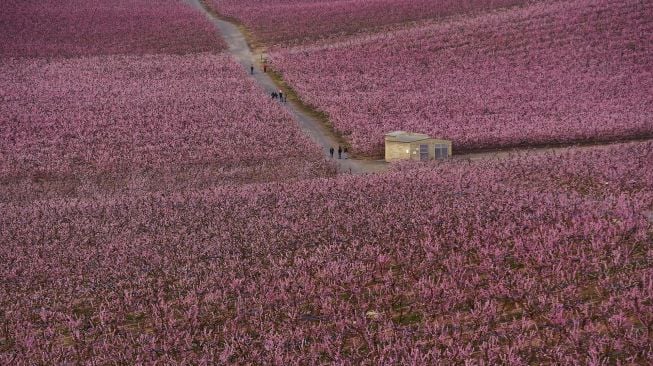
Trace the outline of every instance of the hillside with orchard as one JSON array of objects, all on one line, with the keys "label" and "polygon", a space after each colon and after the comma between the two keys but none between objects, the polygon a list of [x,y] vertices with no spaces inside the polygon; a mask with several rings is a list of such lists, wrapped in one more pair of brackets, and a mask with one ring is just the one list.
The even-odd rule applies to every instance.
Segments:
[{"label": "hillside with orchard", "polygon": [[[646,365],[653,356],[653,6],[644,0],[468,0],[462,1],[288,0],[41,1],[8,1],[0,14],[0,251],[0,365],[102,364],[227,365],[370,365],[529,364]],[[388,135],[406,158],[391,159]]]}]

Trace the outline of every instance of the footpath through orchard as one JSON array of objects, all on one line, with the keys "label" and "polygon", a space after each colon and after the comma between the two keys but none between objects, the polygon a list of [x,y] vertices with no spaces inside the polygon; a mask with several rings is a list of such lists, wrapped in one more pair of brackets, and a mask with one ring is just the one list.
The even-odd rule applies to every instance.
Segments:
[{"label": "footpath through orchard", "polygon": [[[325,155],[329,157],[329,150],[332,146],[336,151],[333,159],[338,165],[338,172],[357,174],[384,171],[389,165],[382,160],[346,159],[338,159],[337,152],[338,146],[343,146],[344,142],[317,118],[313,116],[295,98],[291,98],[285,103],[279,103],[298,123],[303,132],[312,138],[322,149]],[[209,20],[214,24],[227,44],[229,51],[243,67],[254,81],[269,94],[280,89],[279,85],[271,78],[269,74],[265,73],[257,66],[254,73],[250,75],[250,65],[256,65],[259,58],[250,48],[244,35],[236,25],[220,18],[206,7],[200,0],[186,0],[193,6],[204,13]]]},{"label": "footpath through orchard", "polygon": [[[388,169],[389,164],[382,160],[348,158],[344,159],[337,159],[337,152],[338,146],[345,146],[345,141],[335,134],[333,130],[317,117],[297,99],[292,97],[285,103],[279,103],[283,108],[288,111],[303,131],[315,141],[322,149],[325,156],[329,157],[329,150],[332,146],[336,150],[333,160],[338,164],[338,173],[349,173],[356,174],[382,172]],[[203,13],[217,29],[228,46],[228,50],[243,67],[249,76],[264,90],[269,94],[283,87],[268,74],[262,71],[259,62],[261,55],[257,55],[250,47],[244,34],[237,25],[229,21],[222,19],[205,5],[202,0],[185,0],[192,6]],[[454,151],[453,159],[463,160],[496,159],[508,158],[515,153],[530,151],[535,152],[554,152],[572,147],[577,148],[588,148],[601,145],[607,145],[632,141],[645,141],[650,140],[652,136],[644,136],[639,138],[627,139],[620,141],[588,143],[572,143],[553,146],[529,146],[510,148],[494,149],[486,151],[466,152],[458,154]],[[252,65],[256,65],[254,74],[249,73]]]}]

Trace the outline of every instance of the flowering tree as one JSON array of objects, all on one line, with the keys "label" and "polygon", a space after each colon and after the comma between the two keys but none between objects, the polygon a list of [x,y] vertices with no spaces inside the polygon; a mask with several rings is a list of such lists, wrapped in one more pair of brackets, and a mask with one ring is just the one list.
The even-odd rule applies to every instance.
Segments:
[{"label": "flowering tree", "polygon": [[[13,31],[19,42],[0,45],[0,268],[0,365],[64,364],[344,364],[644,364],[653,358],[653,142],[643,142],[545,154],[518,154],[502,160],[452,161],[418,165],[405,162],[386,174],[334,177],[331,165],[277,103],[273,103],[229,55],[194,52],[213,49],[215,42],[191,34],[207,25],[172,1],[162,0],[149,11],[138,1],[126,9],[120,1],[65,4],[45,2],[40,14],[22,13],[20,9],[35,9],[35,3],[10,1],[0,16],[0,26]],[[507,94],[528,91],[558,109],[518,108],[507,98],[497,104],[526,114],[532,138],[502,117],[496,121],[510,132],[500,140],[486,122],[486,137],[460,120],[462,128],[443,125],[464,146],[538,141],[545,128],[564,127],[593,138],[647,132],[647,83],[631,76],[648,76],[649,4],[592,2],[596,11],[582,12],[578,1],[547,7],[538,7],[357,40],[362,55],[371,51],[374,38],[387,48],[389,59],[406,55],[405,71],[419,70],[410,47],[392,44],[413,33],[425,37],[414,44],[430,47],[429,35],[442,34],[461,44],[446,48],[463,66],[453,71],[463,82],[447,84],[454,95],[475,97],[466,66],[496,78],[512,70],[530,72],[525,62],[559,85],[563,97],[574,80],[589,88],[604,72],[600,91],[573,89],[580,95],[566,104],[547,99],[542,85],[511,83]],[[327,91],[345,94],[342,115],[356,115],[356,126],[384,130],[371,122],[374,109],[352,109],[366,77],[371,93],[385,83],[377,76],[352,77],[362,65],[344,53],[339,65],[350,81],[326,82]],[[314,52],[337,58],[340,46],[353,53],[353,44],[282,51],[274,60],[286,60],[290,76],[301,51],[311,63]],[[394,99],[426,90],[419,78],[400,85],[397,75],[387,81]],[[545,41],[573,72],[580,67],[573,57],[592,60],[585,73],[573,80],[563,64],[535,49]],[[585,118],[587,130],[555,122],[548,113]],[[173,24],[187,24],[172,33],[153,32],[157,15]],[[447,70],[436,49],[430,49],[423,61],[441,71]],[[583,24],[559,39],[545,30],[559,30],[572,18]],[[608,133],[589,123],[604,117],[612,110]],[[521,18],[521,29],[541,43],[531,43],[510,25]],[[474,49],[495,53],[495,63],[486,64]],[[100,19],[98,41],[84,18]],[[443,105],[455,115],[464,111],[453,98]],[[295,75],[296,84],[308,96],[312,84]],[[506,38],[484,39],[499,26]],[[607,44],[584,34],[612,35]],[[26,19],[37,19],[21,33],[17,24]],[[470,32],[467,38],[456,38],[456,27]],[[599,18],[609,15],[621,33]],[[584,114],[595,103],[602,103],[598,113]],[[337,128],[346,126],[333,108]],[[375,72],[395,72],[372,63]],[[396,104],[386,117],[399,118]],[[62,15],[42,25],[49,13]],[[501,92],[479,85],[500,99]],[[372,146],[353,138],[357,148]],[[626,50],[620,59],[614,53],[623,46]],[[640,89],[628,92],[625,82]],[[620,33],[633,40],[625,45]]]},{"label": "flowering tree", "polygon": [[150,193],[0,204],[0,361],[4,364],[79,363],[292,364],[436,364],[441,362],[499,364],[563,364],[645,363],[653,357],[653,316],[652,224],[642,212],[653,209],[653,143],[641,143],[543,155],[519,155],[503,161],[454,162],[418,167],[407,165],[389,174],[183,190],[164,195]]},{"label": "flowering tree", "polygon": [[394,27],[407,23],[425,19],[442,18],[468,13],[473,13],[524,4],[526,0],[373,0],[358,1],[354,0],[341,1],[319,0],[284,0],[278,1],[256,0],[209,0],[208,3],[222,15],[236,19],[254,31],[254,36],[269,44],[281,44],[299,43],[324,38],[388,27]]},{"label": "flowering tree", "polygon": [[159,0],[155,2],[146,0],[47,0],[43,1],[25,0],[4,0],[0,17],[0,57],[66,57],[113,54],[151,54],[155,53],[180,54],[215,51],[225,48],[225,44],[217,35],[212,25],[199,13],[180,0]]},{"label": "flowering tree", "polygon": [[83,196],[104,192],[126,192],[143,189],[156,191],[230,183],[255,182],[331,175],[334,169],[325,162],[319,147],[306,137],[287,113],[246,77],[244,70],[230,57],[225,55],[199,54],[198,55],[112,56],[52,61],[15,59],[0,61],[0,83],[8,87],[0,89],[0,116],[0,179],[7,183],[0,186],[0,201],[34,199],[45,196]]}]

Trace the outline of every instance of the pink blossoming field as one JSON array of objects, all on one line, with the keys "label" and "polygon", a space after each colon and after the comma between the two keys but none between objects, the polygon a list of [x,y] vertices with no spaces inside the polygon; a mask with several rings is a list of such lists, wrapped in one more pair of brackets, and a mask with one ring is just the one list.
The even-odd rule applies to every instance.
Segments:
[{"label": "pink blossoming field", "polygon": [[272,55],[273,63],[305,101],[326,113],[337,130],[349,140],[357,152],[366,155],[381,155],[383,133],[401,129],[420,132],[451,140],[458,149],[472,149],[583,141],[600,141],[653,135],[653,4],[639,1],[576,0],[566,2],[538,3],[525,7],[398,31],[344,39],[339,42],[287,49],[277,49]]},{"label": "pink blossoming field", "polygon": [[543,155],[520,155],[502,161],[456,162],[420,167],[409,166],[385,175],[334,178],[180,191],[170,194],[136,194],[76,199],[51,199],[28,203],[3,203],[0,221],[1,297],[0,359],[3,364],[76,362],[133,364],[158,362],[169,364],[421,364],[458,363],[519,364],[594,364],[623,362],[644,364],[653,357],[653,287],[651,227],[643,213],[653,205],[653,146],[649,142]]},{"label": "pink blossoming field", "polygon": [[0,201],[32,199],[51,195],[82,196],[104,192],[119,192],[132,189],[167,190],[190,186],[262,181],[331,175],[333,170],[316,146],[302,133],[285,112],[244,76],[245,72],[229,56],[206,54],[179,56],[114,56],[52,61],[38,60],[0,60],[0,81],[9,87],[0,91],[0,113],[6,118],[0,126]]},{"label": "pink blossoming field", "polygon": [[[233,33],[222,38],[199,4],[185,1],[9,1],[0,14],[0,365],[648,365],[653,359],[653,198],[652,85],[653,6],[645,1],[580,0],[564,1],[479,0],[450,1],[324,0],[208,0],[204,3],[226,18],[237,18],[262,45],[283,44],[270,51],[271,66],[308,106],[274,101],[258,67],[254,75],[239,62],[244,52],[233,46]],[[357,155],[379,156],[384,133],[402,128],[454,140],[454,157],[446,161],[392,163],[332,159],[306,134],[311,122],[297,117],[300,110],[313,116],[323,112],[330,126]],[[344,173],[348,162],[383,168],[360,176]],[[533,146],[593,141],[597,146],[541,150]],[[461,150],[498,149],[497,153],[464,155]],[[523,146],[522,151],[501,150],[510,146]]]},{"label": "pink blossoming field", "polygon": [[141,54],[164,53],[181,54],[221,50],[225,45],[201,14],[196,13],[181,0],[112,0],[108,1],[98,0],[4,0],[0,17],[0,57],[65,57],[114,54]]},{"label": "pink blossoming field", "polygon": [[522,5],[529,2],[525,0],[363,0],[280,0],[276,1],[260,0],[207,0],[208,3],[222,15],[235,18],[253,30],[257,38],[265,43],[280,44],[302,43],[326,37],[332,37],[428,19],[439,19],[458,15]]}]

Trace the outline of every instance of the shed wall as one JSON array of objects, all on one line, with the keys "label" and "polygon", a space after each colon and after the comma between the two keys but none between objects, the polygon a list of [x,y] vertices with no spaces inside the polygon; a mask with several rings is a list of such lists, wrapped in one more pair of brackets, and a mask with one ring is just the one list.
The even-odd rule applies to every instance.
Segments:
[{"label": "shed wall", "polygon": [[385,161],[401,160],[405,160],[410,158],[410,153],[405,152],[411,148],[409,143],[396,142],[386,141],[385,144]]},{"label": "shed wall", "polygon": [[428,149],[429,159],[435,159],[435,146],[439,144],[447,145],[448,155],[450,158],[452,155],[452,145],[451,141],[445,140],[431,139],[427,139],[429,140],[418,141],[410,144],[410,149],[411,153],[409,158],[412,160],[420,160],[419,150],[421,145],[428,144]]},{"label": "shed wall", "polygon": [[428,145],[428,159],[431,160],[436,158],[435,153],[435,146],[441,144],[447,146],[448,156],[452,156],[452,142],[448,140],[432,139],[432,138],[411,142],[406,142],[390,141],[386,137],[385,144],[385,161],[408,160],[420,160],[420,145]]}]

